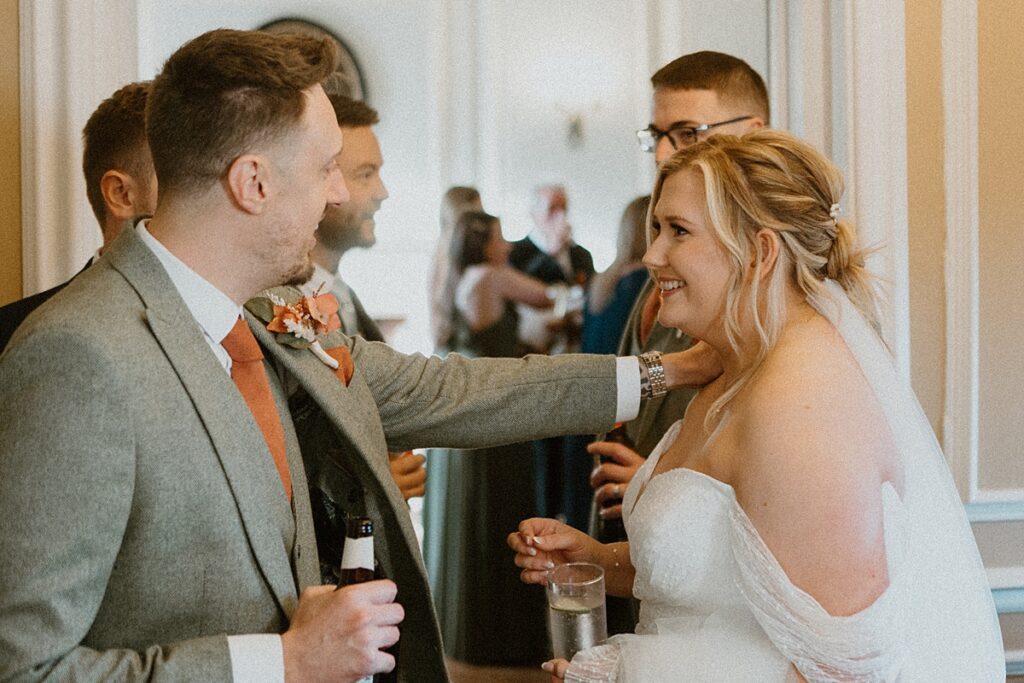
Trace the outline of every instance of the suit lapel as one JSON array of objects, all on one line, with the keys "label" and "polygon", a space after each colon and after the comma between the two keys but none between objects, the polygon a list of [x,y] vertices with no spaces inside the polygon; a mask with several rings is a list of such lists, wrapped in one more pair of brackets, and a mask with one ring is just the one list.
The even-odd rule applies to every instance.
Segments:
[{"label": "suit lapel", "polygon": [[252,552],[281,609],[290,617],[297,603],[295,582],[279,525],[274,522],[274,515],[291,513],[268,449],[252,416],[230,379],[211,351],[203,333],[180,297],[160,263],[131,230],[125,230],[126,235],[116,242],[109,255],[112,264],[136,290],[145,304],[148,323],[154,336],[181,380],[207,430],[207,434],[233,493]]},{"label": "suit lapel", "polygon": [[[255,336],[268,355],[281,364],[296,380],[324,412],[338,431],[342,432],[355,450],[362,455],[361,459],[380,486],[387,490],[387,482],[393,484],[387,462],[377,455],[385,452],[383,431],[380,424],[380,419],[368,387],[357,367],[349,386],[345,386],[323,362],[317,359],[310,350],[291,348],[276,342],[272,333],[268,332],[263,324],[246,310],[246,316]],[[338,334],[339,341],[344,338]]]},{"label": "suit lapel", "polygon": [[[347,388],[311,351],[291,348],[278,343],[261,322],[246,310],[246,316],[255,335],[269,356],[279,362],[306,391],[327,417],[337,431],[344,435],[352,448],[343,453],[353,461],[340,464],[343,469],[353,469],[360,478],[362,486],[375,498],[387,502],[388,514],[393,514],[409,549],[419,547],[408,514],[393,512],[408,510],[407,505],[391,475],[386,453],[386,442],[379,414],[371,392],[358,365]],[[346,343],[352,341],[335,332],[332,340]],[[324,343],[328,348],[334,344]],[[357,344],[367,342],[356,340]],[[411,554],[418,559],[418,553]]]}]

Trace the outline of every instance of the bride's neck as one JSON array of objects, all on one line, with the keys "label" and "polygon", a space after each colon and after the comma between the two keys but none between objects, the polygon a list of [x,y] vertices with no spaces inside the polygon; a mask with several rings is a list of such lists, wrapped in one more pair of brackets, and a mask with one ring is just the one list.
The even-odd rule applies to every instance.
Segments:
[{"label": "bride's neck", "polygon": [[[738,340],[736,345],[731,344],[725,333],[724,324],[718,327],[718,335],[710,335],[704,340],[717,351],[722,362],[723,370],[722,378],[727,384],[748,370],[750,366],[756,362],[761,345],[760,337],[749,314],[744,314],[740,322]],[[778,338],[774,340],[773,348],[785,337],[819,315],[806,299],[791,288],[787,288],[783,310],[779,312],[782,317]],[[767,315],[766,309],[762,302],[762,321]],[[746,306],[740,309],[746,311]]]}]

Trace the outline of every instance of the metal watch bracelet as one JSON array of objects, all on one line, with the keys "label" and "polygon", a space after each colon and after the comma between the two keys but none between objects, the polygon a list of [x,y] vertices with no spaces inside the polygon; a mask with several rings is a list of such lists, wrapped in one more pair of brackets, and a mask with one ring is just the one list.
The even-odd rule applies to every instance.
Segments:
[{"label": "metal watch bracelet", "polygon": [[668,392],[661,352],[651,351],[639,354],[640,366],[641,396],[645,399],[653,399],[664,395]]}]

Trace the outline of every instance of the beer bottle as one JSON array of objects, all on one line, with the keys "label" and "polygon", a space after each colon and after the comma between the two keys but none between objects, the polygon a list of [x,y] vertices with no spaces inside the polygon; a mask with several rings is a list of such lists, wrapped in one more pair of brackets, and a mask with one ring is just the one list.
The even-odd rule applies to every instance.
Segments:
[{"label": "beer bottle", "polygon": [[[340,567],[338,588],[373,580],[375,576],[375,565],[373,541],[373,523],[369,518],[348,516],[346,520],[346,535]],[[373,683],[373,675],[359,679],[356,683]]]},{"label": "beer bottle", "polygon": [[374,579],[373,523],[368,517],[347,517],[346,522],[346,536],[340,568],[339,579],[339,587],[366,582]]},{"label": "beer bottle", "polygon": [[[623,541],[627,538],[622,518],[603,519],[599,517],[598,524],[598,540],[604,543],[609,543]],[[634,448],[634,444],[627,434],[625,424],[619,422],[600,440],[609,442],[622,444],[630,448]],[[622,502],[618,499],[612,499],[605,502],[602,507],[606,508]],[[615,462],[613,458],[603,455],[599,457],[601,463]]]}]

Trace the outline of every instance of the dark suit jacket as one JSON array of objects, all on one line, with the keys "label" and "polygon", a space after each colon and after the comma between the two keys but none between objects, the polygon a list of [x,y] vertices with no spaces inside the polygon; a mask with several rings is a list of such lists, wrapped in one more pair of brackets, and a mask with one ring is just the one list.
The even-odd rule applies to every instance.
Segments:
[{"label": "dark suit jacket", "polygon": [[131,230],[126,230],[105,255],[20,327],[0,363],[0,629],[0,680],[230,680],[227,634],[282,632],[287,628],[301,589],[319,580],[306,476],[353,512],[364,511],[376,522],[375,548],[383,573],[399,585],[398,600],[407,608],[398,655],[397,681],[443,681],[447,674],[426,575],[405,501],[390,475],[387,452],[430,446],[476,448],[567,432],[596,432],[610,427],[615,413],[615,366],[612,357],[538,358],[520,360],[406,357],[381,344],[335,334],[324,345],[347,344],[357,368],[348,387],[310,352],[281,345],[256,318],[247,318],[265,352],[285,433],[295,498],[288,506],[273,460],[251,413],[159,262]]},{"label": "dark suit jacket", "polygon": [[[69,284],[71,279],[52,288],[0,307],[0,354],[5,349],[18,326],[36,309]],[[89,263],[79,273],[83,272]]]},{"label": "dark suit jacket", "polygon": [[[690,386],[674,390],[659,398],[642,402],[637,418],[626,424],[626,432],[635,445],[635,450],[642,456],[646,458],[673,424],[682,418],[689,403],[699,390]],[[649,278],[638,295],[627,322],[618,351],[620,356],[636,355],[648,351],[675,352],[688,349],[693,339],[673,328],[667,328],[655,321],[646,343],[640,344],[640,322],[644,303],[654,288],[654,281]]]},{"label": "dark suit jacket", "polygon": [[528,236],[513,243],[508,262],[515,268],[548,284],[560,283],[586,285],[594,271],[593,260],[589,251],[575,243],[570,246],[569,254],[573,275],[572,279],[568,277],[555,258],[538,248]]}]

